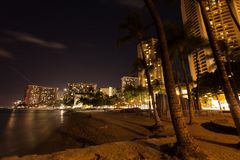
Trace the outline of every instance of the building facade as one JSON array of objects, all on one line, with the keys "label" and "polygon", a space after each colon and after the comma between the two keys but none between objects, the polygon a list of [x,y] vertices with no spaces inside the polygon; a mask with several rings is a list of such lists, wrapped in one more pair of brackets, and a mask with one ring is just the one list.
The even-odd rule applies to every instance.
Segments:
[{"label": "building facade", "polygon": [[31,107],[32,106],[39,106],[43,105],[48,106],[52,106],[56,103],[57,97],[58,88],[45,87],[41,86],[33,85],[28,85],[26,91],[24,100],[27,105]]},{"label": "building facade", "polygon": [[69,102],[79,100],[79,99],[84,97],[87,98],[91,96],[89,95],[96,93],[97,89],[97,84],[93,83],[76,82],[72,83],[68,83],[68,85],[64,93],[64,98],[63,98],[65,102]]},{"label": "building facade", "polygon": [[103,88],[99,88],[99,91],[105,95],[109,96],[110,97],[116,95],[117,91],[117,89],[112,87],[101,87]]},{"label": "building facade", "polygon": [[[160,84],[164,84],[163,72],[160,58],[157,58],[156,53],[157,53],[156,49],[157,39],[155,38],[150,38],[150,39],[143,41],[137,45],[137,58],[139,59],[143,59],[142,53],[145,55],[147,66],[152,68],[149,73],[150,73],[150,78],[152,83],[154,80],[158,80]],[[143,69],[138,72],[138,76],[139,80],[141,86],[146,87],[147,85],[147,80]]]},{"label": "building facade", "polygon": [[131,86],[135,87],[139,86],[139,81],[138,77],[125,76],[121,78],[121,85],[122,93],[124,91],[127,86]]},{"label": "building facade", "polygon": [[[226,41],[230,47],[235,47],[240,45],[240,33],[237,28],[231,17],[229,8],[226,0],[207,0],[205,8],[207,12],[209,20],[213,30],[216,39]],[[201,11],[199,6],[197,2],[192,0],[181,0],[181,5],[182,19],[185,26],[189,35],[204,38],[208,38],[205,26],[201,15]],[[213,59],[206,58],[212,53],[210,49],[200,49],[197,51],[195,51],[188,57],[190,70],[193,80],[196,80],[197,76],[197,63],[199,67],[200,74],[206,72],[211,72],[215,70],[213,66],[214,62]],[[235,16],[240,23],[240,0],[234,0],[231,8],[235,14]]]},{"label": "building facade", "polygon": [[86,83],[81,82],[77,83],[68,83],[68,91],[73,93],[76,94],[80,94],[91,93],[95,93],[97,89],[97,84],[93,83]]}]

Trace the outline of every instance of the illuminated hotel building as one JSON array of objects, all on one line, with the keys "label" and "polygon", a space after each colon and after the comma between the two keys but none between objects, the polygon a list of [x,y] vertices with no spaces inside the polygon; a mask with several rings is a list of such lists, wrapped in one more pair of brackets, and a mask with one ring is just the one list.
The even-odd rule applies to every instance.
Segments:
[{"label": "illuminated hotel building", "polygon": [[69,99],[67,100],[74,99],[77,95],[77,97],[81,97],[85,96],[88,97],[88,94],[95,93],[97,90],[97,84],[93,83],[86,83],[80,82],[77,82],[73,83],[68,83],[68,86],[64,94],[64,99]]},{"label": "illuminated hotel building", "polygon": [[139,81],[138,77],[124,76],[121,78],[121,88],[123,92],[127,86],[131,86],[137,88],[135,87],[139,86]]},{"label": "illuminated hotel building", "polygon": [[109,96],[110,97],[116,95],[117,91],[117,89],[112,87],[103,87],[99,88],[99,91],[105,95]]},{"label": "illuminated hotel building", "polygon": [[[155,48],[156,48],[157,39],[153,38],[150,38],[150,39],[143,41],[137,45],[137,55],[138,59],[142,59],[142,49],[145,56],[147,64],[150,68],[150,65],[152,68],[149,73],[150,75],[151,82],[155,81],[153,80],[158,80],[162,86],[164,82],[163,73],[163,72],[160,59],[156,57],[156,53],[157,53]],[[145,75],[144,70],[142,70],[138,72],[138,76],[140,84],[140,85],[144,87],[147,86],[147,80]]]},{"label": "illuminated hotel building", "polygon": [[34,85],[28,85],[26,90],[25,97],[25,103],[29,106],[35,106],[44,105],[49,106],[54,105],[57,99],[57,96],[58,88],[53,88],[40,86]]},{"label": "illuminated hotel building", "polygon": [[69,91],[74,93],[75,94],[79,94],[92,93],[96,92],[97,86],[97,84],[93,83],[86,83],[80,82],[78,83],[68,83],[68,89]]},{"label": "illuminated hotel building", "polygon": [[[229,9],[227,5],[227,0],[207,0],[205,8],[207,12],[210,23],[215,36],[219,40],[224,40],[232,47],[240,45],[240,34],[236,26],[231,17]],[[203,20],[201,14],[200,8],[198,4],[193,0],[181,0],[181,9],[183,22],[186,26],[187,32],[189,35],[206,38],[207,40],[207,35]],[[198,62],[201,75],[201,73],[214,71],[214,68],[212,68],[212,64],[214,63],[213,59],[209,59],[205,56],[211,54],[211,51],[206,49],[201,49],[194,52],[188,57],[189,61],[189,65],[191,73],[193,80],[196,80],[197,70],[197,60]],[[240,0],[233,0],[233,4],[231,7],[239,23],[240,21]],[[198,53],[198,57],[197,54],[195,54]]]},{"label": "illuminated hotel building", "polygon": [[[64,89],[63,99],[65,103],[69,103],[69,104],[74,106],[78,105],[80,99],[83,98],[92,98],[95,92],[96,94],[97,90],[97,84],[95,83],[76,82],[75,82],[73,83],[68,83],[67,86],[68,84],[67,88]],[[70,103],[73,102],[73,104]]]}]

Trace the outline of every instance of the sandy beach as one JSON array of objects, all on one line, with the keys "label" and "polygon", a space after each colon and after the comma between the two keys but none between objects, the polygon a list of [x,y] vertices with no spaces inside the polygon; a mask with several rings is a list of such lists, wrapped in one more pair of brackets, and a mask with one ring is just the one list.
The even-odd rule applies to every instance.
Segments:
[{"label": "sandy beach", "polygon": [[[81,159],[85,160],[96,159],[176,159],[166,147],[173,145],[176,141],[170,119],[165,118],[163,121],[165,126],[163,132],[153,131],[152,127],[154,123],[153,119],[149,117],[147,113],[140,112],[134,113],[110,112],[90,112],[86,113],[76,112],[69,112],[64,115],[67,119],[62,126],[58,128],[43,142],[30,151],[21,155],[18,155],[2,158],[2,160],[26,160],[35,159],[39,160],[56,159]],[[238,137],[229,113],[223,113],[219,114],[213,113],[209,113],[196,117],[196,123],[188,126],[191,133],[193,135],[203,152],[209,155],[210,159],[233,160],[237,160],[240,156],[240,152],[236,145],[239,141],[239,137]]]}]

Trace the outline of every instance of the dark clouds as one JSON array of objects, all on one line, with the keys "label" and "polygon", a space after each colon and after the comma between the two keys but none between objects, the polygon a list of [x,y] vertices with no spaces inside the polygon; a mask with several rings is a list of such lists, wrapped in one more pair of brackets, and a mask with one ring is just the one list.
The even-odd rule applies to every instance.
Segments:
[{"label": "dark clouds", "polygon": [[4,49],[0,48],[0,58],[2,58],[13,59],[14,57],[12,53]]},{"label": "dark clouds", "polygon": [[[10,105],[14,100],[23,98],[26,85],[32,82],[37,85],[65,88],[68,82],[95,82],[100,86],[107,86],[120,87],[120,78],[131,73],[133,64],[136,58],[136,47],[134,43],[129,43],[117,48],[116,42],[119,37],[123,36],[118,29],[120,24],[128,14],[134,10],[138,10],[143,7],[143,0],[92,0],[88,1],[72,0],[9,0],[1,2],[0,9],[0,72],[2,76],[0,80],[0,106],[5,105]],[[172,14],[174,13],[161,5],[159,6],[165,9],[163,11]]]}]

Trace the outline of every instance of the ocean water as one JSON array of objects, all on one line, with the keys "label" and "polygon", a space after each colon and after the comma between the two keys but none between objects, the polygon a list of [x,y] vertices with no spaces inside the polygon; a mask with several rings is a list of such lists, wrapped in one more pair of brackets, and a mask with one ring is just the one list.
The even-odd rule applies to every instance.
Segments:
[{"label": "ocean water", "polygon": [[2,109],[1,107],[0,112],[0,157],[8,155],[20,155],[25,153],[34,148],[42,142],[58,127],[64,122],[63,110],[20,110]]}]

